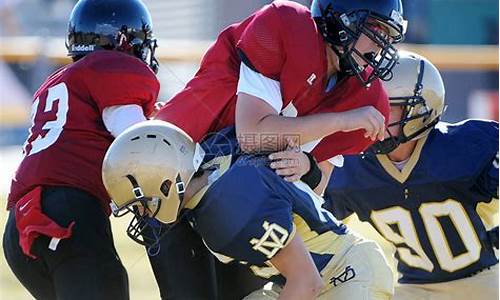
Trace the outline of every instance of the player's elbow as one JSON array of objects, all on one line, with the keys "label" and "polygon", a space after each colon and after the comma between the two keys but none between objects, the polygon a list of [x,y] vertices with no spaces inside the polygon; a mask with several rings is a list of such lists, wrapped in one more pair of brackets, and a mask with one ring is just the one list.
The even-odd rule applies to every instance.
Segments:
[{"label": "player's elbow", "polygon": [[245,123],[247,124],[236,124],[236,131],[238,143],[242,152],[248,153],[257,152],[260,150],[260,134],[258,131],[258,125],[253,123],[251,124]]},{"label": "player's elbow", "polygon": [[259,149],[257,145],[251,144],[242,139],[238,138],[238,140],[240,147],[241,151],[245,153],[249,153],[258,152],[258,148]]},{"label": "player's elbow", "polygon": [[255,119],[236,120],[236,129],[237,139],[241,150],[246,153],[259,152],[264,148],[269,151],[279,151],[278,144],[279,146],[279,135],[271,130],[267,129],[269,128],[268,124],[263,124],[268,117],[273,115],[266,115]]}]

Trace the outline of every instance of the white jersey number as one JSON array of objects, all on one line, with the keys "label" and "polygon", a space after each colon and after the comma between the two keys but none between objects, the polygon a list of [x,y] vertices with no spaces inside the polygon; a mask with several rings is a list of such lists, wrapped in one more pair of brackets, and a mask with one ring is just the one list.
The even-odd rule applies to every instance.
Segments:
[{"label": "white jersey number", "polygon": [[[441,269],[449,272],[453,272],[466,267],[477,261],[480,257],[481,245],[473,226],[466,212],[460,203],[451,199],[441,202],[424,203],[419,207],[419,212],[434,253]],[[423,249],[418,236],[424,233],[418,233],[410,213],[407,209],[398,206],[390,208],[372,212],[371,218],[380,233],[388,240],[395,244],[399,255],[400,259],[410,266],[431,272],[435,267]],[[463,253],[455,256],[452,252],[439,219],[441,217],[447,217],[451,220],[465,247],[466,251]],[[393,230],[394,226],[397,227],[397,231]],[[399,246],[404,243],[407,246]]]},{"label": "white jersey number", "polygon": [[[24,146],[24,152],[26,156],[35,154],[47,148],[56,142],[60,135],[66,122],[68,109],[69,109],[68,102],[68,90],[66,84],[62,82],[48,89],[48,94],[45,101],[39,97],[33,102],[31,114],[31,119],[32,125],[29,131],[30,134]],[[45,105],[43,113],[52,112],[55,108],[56,100],[58,100],[56,115],[56,120],[48,121],[40,128],[35,123],[37,117],[38,107],[40,105]],[[28,149],[28,145],[31,145],[31,149]]]}]

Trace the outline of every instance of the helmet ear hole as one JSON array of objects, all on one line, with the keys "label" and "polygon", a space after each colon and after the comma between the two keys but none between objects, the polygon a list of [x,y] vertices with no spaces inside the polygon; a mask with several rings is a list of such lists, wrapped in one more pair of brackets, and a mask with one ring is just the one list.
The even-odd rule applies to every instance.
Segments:
[{"label": "helmet ear hole", "polygon": [[160,189],[160,190],[165,197],[168,197],[170,189],[172,185],[172,181],[171,181],[167,179],[161,184]]}]

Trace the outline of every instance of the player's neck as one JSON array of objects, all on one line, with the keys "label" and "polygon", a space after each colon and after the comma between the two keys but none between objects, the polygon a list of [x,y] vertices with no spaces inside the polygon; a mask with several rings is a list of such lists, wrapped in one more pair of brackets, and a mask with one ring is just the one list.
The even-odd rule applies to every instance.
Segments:
[{"label": "player's neck", "polygon": [[211,172],[204,172],[201,176],[193,178],[188,185],[185,192],[184,197],[184,203],[181,205],[184,206],[188,203],[191,198],[196,194],[204,187],[208,184],[208,176],[209,176]]},{"label": "player's neck", "polygon": [[409,159],[413,152],[416,146],[417,141],[415,139],[414,141],[410,141],[403,144],[401,144],[394,150],[388,154],[387,155],[390,160],[394,162],[401,162]]},{"label": "player's neck", "polygon": [[337,73],[339,70],[339,59],[337,55],[328,43],[325,43],[326,47],[327,67],[327,78],[329,78],[333,75]]}]

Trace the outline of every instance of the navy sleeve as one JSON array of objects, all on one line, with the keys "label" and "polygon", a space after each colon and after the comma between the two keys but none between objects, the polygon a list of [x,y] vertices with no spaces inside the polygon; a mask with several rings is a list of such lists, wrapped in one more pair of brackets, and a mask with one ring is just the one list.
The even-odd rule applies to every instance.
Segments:
[{"label": "navy sleeve", "polygon": [[484,166],[476,181],[474,188],[479,192],[491,198],[498,198],[499,176],[498,154],[499,156],[498,139],[499,134],[498,127],[498,123],[493,121],[476,121],[472,124],[476,125],[476,139],[475,143],[480,144],[482,149],[481,157],[477,159],[482,159]]},{"label": "navy sleeve", "polygon": [[485,195],[492,198],[498,198],[499,180],[498,156],[498,150],[495,156],[489,163],[478,178],[476,184],[475,188],[480,192]]},{"label": "navy sleeve", "polygon": [[338,220],[342,220],[348,217],[354,213],[349,207],[349,199],[342,191],[336,191],[332,190],[336,187],[331,187],[329,183],[329,186],[325,192],[324,198],[325,200],[324,208],[331,212]]}]

